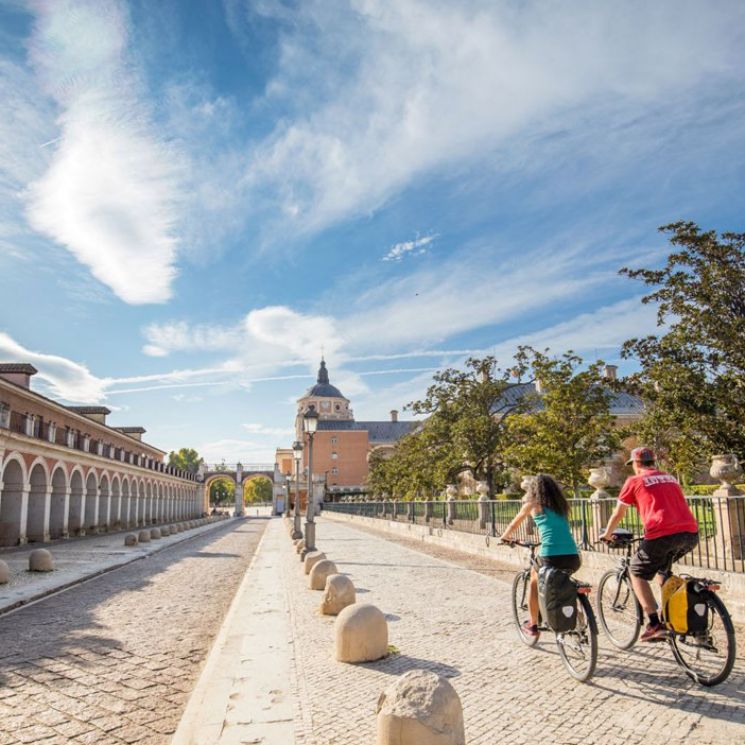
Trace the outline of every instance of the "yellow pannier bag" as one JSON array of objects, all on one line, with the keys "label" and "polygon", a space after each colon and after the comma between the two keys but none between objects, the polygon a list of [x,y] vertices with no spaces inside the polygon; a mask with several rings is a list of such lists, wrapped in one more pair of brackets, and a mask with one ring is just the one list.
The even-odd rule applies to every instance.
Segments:
[{"label": "yellow pannier bag", "polygon": [[676,576],[671,576],[664,584],[662,590],[662,598],[663,618],[667,627],[680,634],[693,634],[700,633],[706,630],[708,620],[706,603],[694,589],[691,582]]}]

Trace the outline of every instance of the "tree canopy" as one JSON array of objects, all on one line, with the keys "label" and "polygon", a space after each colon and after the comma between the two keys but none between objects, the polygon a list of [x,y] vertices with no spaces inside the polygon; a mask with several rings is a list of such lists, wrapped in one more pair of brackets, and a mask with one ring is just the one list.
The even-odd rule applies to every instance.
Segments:
[{"label": "tree canopy", "polygon": [[193,473],[197,473],[200,465],[204,462],[196,450],[191,448],[182,448],[177,451],[170,451],[168,458],[168,465],[174,467]]},{"label": "tree canopy", "polygon": [[233,480],[226,477],[216,479],[210,482],[209,497],[211,503],[215,504],[219,504],[228,502],[233,503],[235,496],[235,486]]},{"label": "tree canopy", "polygon": [[247,504],[256,503],[271,502],[273,495],[273,487],[272,482],[269,478],[261,476],[252,478],[248,480],[244,487],[244,502]]},{"label": "tree canopy", "polygon": [[624,379],[628,389],[642,397],[646,405],[646,414],[637,429],[639,436],[649,444],[665,451],[672,464],[683,476],[690,475],[696,466],[716,452],[733,452],[745,456],[745,233],[721,233],[703,231],[693,222],[678,222],[661,228],[675,248],[661,269],[623,268],[621,274],[640,280],[652,290],[641,302],[658,304],[657,321],[659,333],[630,339],[623,345],[622,356],[639,360],[640,370]]}]

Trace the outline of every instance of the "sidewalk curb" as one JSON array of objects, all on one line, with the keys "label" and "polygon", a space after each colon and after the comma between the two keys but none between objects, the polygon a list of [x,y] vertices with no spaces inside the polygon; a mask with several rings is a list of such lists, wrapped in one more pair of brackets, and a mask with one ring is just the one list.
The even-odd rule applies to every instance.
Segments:
[{"label": "sidewalk curb", "polygon": [[127,557],[121,562],[108,566],[54,587],[48,588],[28,598],[21,599],[6,605],[0,605],[0,617],[10,614],[24,607],[31,605],[51,596],[68,590],[74,587],[138,561],[146,559],[155,554],[197,537],[226,524],[231,524],[231,519],[218,522],[213,525],[203,526],[205,530],[185,535],[177,540],[159,546],[144,554]]},{"label": "sidewalk curb", "polygon": [[[192,738],[194,731],[204,714],[202,708],[204,701],[210,690],[210,685],[215,670],[228,641],[240,601],[249,584],[252,577],[252,571],[263,548],[269,526],[268,524],[256,548],[254,554],[234,595],[224,619],[185,707],[178,726],[171,739],[171,745],[191,745],[195,742]],[[224,705],[223,714],[225,713],[229,702],[226,697]]]}]

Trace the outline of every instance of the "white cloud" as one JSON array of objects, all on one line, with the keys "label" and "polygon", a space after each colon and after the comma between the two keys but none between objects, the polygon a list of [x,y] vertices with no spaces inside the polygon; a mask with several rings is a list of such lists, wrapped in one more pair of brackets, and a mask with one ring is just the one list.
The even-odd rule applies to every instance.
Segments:
[{"label": "white cloud", "polygon": [[32,227],[66,247],[97,278],[125,302],[134,304],[163,302],[171,296],[171,286],[176,274],[177,235],[184,163],[156,129],[132,60],[128,55],[129,36],[125,12],[117,0],[75,3],[68,0],[41,0],[33,4],[38,16],[29,45],[30,55],[44,90],[55,100],[61,112],[58,119],[59,139],[47,149],[53,151],[48,170],[27,189],[27,216]]},{"label": "white cloud", "polygon": [[390,249],[383,258],[382,261],[387,261],[399,262],[407,255],[424,255],[427,251],[426,247],[434,241],[437,235],[431,235],[409,241],[396,243]]},{"label": "white cloud", "polygon": [[[581,140],[597,139],[650,110],[679,103],[690,90],[738,75],[744,60],[739,31],[745,21],[743,4],[729,2],[716,5],[674,1],[585,4],[568,8],[563,2],[494,3],[489,0],[446,2],[359,0],[351,4],[337,0],[311,0],[293,8],[292,22],[288,24],[283,3],[246,3],[248,8],[281,21],[280,67],[266,94],[293,110],[256,150],[246,178],[253,199],[277,211],[292,230],[317,230],[349,216],[374,210],[418,177],[452,163],[470,160],[511,163],[512,138],[538,140],[543,135],[563,131],[582,132]],[[517,148],[516,160],[526,157],[524,148]],[[670,126],[663,115],[658,126]],[[674,17],[675,33],[669,31]]]},{"label": "white cloud", "polygon": [[244,423],[242,426],[245,430],[251,434],[257,435],[276,436],[285,437],[294,433],[294,429],[291,427],[280,428],[276,427],[269,427],[263,424],[255,423]]},{"label": "white cloud", "polygon": [[95,403],[103,401],[106,395],[107,380],[93,375],[86,366],[72,361],[63,357],[31,351],[18,343],[5,333],[0,332],[0,358],[7,361],[29,363],[38,369],[38,375],[35,379],[42,380],[47,386],[51,394],[72,403]]}]

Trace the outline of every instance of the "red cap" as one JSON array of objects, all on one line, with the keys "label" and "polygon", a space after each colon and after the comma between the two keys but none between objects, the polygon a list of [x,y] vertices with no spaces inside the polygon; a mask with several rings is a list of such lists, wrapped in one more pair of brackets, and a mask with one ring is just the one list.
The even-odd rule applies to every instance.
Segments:
[{"label": "red cap", "polygon": [[651,448],[645,447],[634,448],[631,452],[629,460],[627,460],[625,465],[630,465],[634,462],[656,462],[656,457],[654,452]]}]

